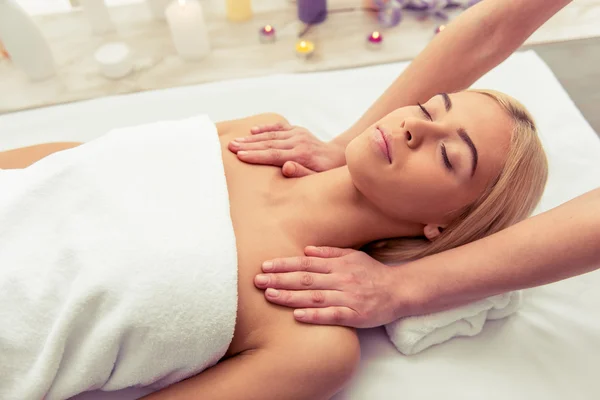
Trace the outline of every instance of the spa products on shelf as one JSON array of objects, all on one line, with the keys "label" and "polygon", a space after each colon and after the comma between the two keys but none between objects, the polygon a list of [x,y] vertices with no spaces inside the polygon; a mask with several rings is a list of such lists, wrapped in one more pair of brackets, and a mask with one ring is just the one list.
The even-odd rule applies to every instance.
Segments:
[{"label": "spa products on shelf", "polygon": [[327,0],[297,0],[298,18],[303,22],[307,24],[314,24],[323,22],[327,16]]},{"label": "spa products on shelf", "polygon": [[173,0],[146,0],[147,4],[149,7],[152,14],[155,19],[164,20],[165,18],[165,10]]},{"label": "spa products on shelf", "polygon": [[55,62],[49,45],[38,27],[27,13],[13,0],[0,0],[0,37],[3,41],[3,45],[12,60],[17,67],[25,72],[30,79],[35,81],[49,78],[55,74]]},{"label": "spa products on shelf", "polygon": [[116,79],[124,77],[131,72],[133,68],[133,64],[129,47],[125,43],[119,42],[104,44],[95,52],[94,57],[103,75],[109,78]]},{"label": "spa products on shelf", "polygon": [[251,0],[226,0],[226,12],[227,18],[231,21],[235,22],[239,22],[248,20],[252,17],[252,13]]},{"label": "spa products on shelf", "polygon": [[115,29],[112,22],[106,5],[103,0],[79,0],[83,8],[83,11],[91,26],[94,34],[102,35]]}]

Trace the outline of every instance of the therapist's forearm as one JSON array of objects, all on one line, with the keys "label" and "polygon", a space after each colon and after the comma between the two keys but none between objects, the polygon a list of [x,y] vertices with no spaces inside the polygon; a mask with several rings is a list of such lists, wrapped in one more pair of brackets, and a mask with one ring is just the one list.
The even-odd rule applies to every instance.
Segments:
[{"label": "therapist's forearm", "polygon": [[417,288],[413,302],[398,304],[398,316],[415,315],[440,311],[497,294],[542,285],[585,273],[600,267],[600,192],[599,188],[547,212],[528,219],[489,237],[449,251],[428,257],[394,269],[393,274],[397,287],[402,288],[411,283]]},{"label": "therapist's forearm", "polygon": [[446,29],[435,37],[381,96],[353,126],[332,141],[345,147],[352,139],[360,134],[368,127],[395,109],[425,101],[441,92],[453,92],[465,89],[490,70],[499,64],[523,44],[528,37],[548,19],[570,2],[570,0],[484,0],[464,12],[448,25]]}]

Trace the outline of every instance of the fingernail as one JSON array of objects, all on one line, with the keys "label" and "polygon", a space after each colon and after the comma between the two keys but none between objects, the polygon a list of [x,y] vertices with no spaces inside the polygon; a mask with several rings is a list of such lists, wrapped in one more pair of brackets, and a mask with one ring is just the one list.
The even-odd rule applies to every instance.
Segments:
[{"label": "fingernail", "polygon": [[279,295],[279,291],[277,289],[269,288],[266,291],[267,296],[272,297],[278,297]]},{"label": "fingernail", "polygon": [[261,285],[265,285],[268,284],[269,280],[269,277],[265,275],[258,275],[256,278],[256,282]]},{"label": "fingernail", "polygon": [[236,141],[232,141],[231,143],[232,147],[237,148],[241,145]]},{"label": "fingernail", "polygon": [[269,271],[273,270],[273,263],[271,261],[267,261],[263,263],[262,267],[263,271]]},{"label": "fingernail", "polygon": [[306,314],[307,313],[303,310],[294,310],[294,316],[298,318],[303,318]]},{"label": "fingernail", "polygon": [[246,151],[240,151],[236,154],[239,156],[243,156],[242,157],[247,155],[249,153]]},{"label": "fingernail", "polygon": [[243,137],[239,137],[241,138],[236,138],[235,141],[240,142],[245,142],[247,139]]},{"label": "fingernail", "polygon": [[255,131],[259,129],[259,127],[257,126],[255,126],[250,129],[253,131]]}]

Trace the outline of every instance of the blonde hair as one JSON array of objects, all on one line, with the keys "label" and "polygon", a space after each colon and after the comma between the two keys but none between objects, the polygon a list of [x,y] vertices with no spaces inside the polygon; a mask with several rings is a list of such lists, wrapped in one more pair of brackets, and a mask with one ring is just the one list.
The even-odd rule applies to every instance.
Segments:
[{"label": "blonde hair", "polygon": [[424,238],[400,238],[378,241],[365,246],[364,250],[377,259],[383,262],[400,262],[420,258],[463,245],[490,235],[524,219],[532,213],[540,200],[546,184],[548,172],[548,164],[533,118],[522,104],[506,94],[489,90],[467,90],[485,95],[495,100],[512,119],[514,125],[508,155],[498,176],[486,189],[477,200],[463,209],[455,220],[433,241],[429,241]]}]

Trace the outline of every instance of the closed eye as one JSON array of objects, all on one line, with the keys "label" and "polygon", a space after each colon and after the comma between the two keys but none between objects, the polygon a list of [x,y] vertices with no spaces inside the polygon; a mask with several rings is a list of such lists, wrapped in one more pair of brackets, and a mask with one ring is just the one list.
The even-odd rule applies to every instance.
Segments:
[{"label": "closed eye", "polygon": [[425,116],[427,118],[431,121],[433,121],[433,120],[430,114],[427,110],[422,104],[418,103],[417,103],[422,112]]},{"label": "closed eye", "polygon": [[442,144],[441,147],[442,157],[444,161],[444,163],[447,169],[451,171],[452,169],[453,171],[453,167],[448,157],[446,149],[444,144]]}]

